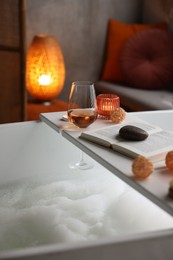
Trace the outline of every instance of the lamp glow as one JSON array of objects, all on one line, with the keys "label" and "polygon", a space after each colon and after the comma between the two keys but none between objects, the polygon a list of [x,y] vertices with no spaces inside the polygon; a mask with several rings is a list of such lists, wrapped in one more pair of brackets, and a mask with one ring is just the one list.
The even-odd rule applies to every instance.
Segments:
[{"label": "lamp glow", "polygon": [[51,77],[48,75],[41,75],[38,79],[38,83],[41,85],[46,86],[50,85],[51,81]]},{"label": "lamp glow", "polygon": [[33,98],[44,101],[49,101],[55,98],[61,91],[63,87],[65,78],[65,68],[63,55],[60,46],[56,40],[53,36],[45,35],[38,35],[34,37],[27,54],[26,71],[26,86],[29,93]]}]

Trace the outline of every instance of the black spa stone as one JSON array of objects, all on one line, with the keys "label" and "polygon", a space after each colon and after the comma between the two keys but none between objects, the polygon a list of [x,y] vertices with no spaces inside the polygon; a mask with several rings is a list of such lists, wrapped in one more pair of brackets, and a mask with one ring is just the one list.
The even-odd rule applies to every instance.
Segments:
[{"label": "black spa stone", "polygon": [[119,136],[124,139],[129,140],[136,141],[140,141],[144,140],[148,137],[148,133],[144,130],[138,127],[131,125],[125,125],[127,126],[123,126],[119,131]]}]

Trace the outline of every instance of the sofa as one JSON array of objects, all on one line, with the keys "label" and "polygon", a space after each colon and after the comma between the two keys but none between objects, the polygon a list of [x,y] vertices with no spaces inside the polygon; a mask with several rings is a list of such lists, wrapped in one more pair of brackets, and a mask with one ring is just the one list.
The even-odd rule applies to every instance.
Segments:
[{"label": "sofa", "polygon": [[135,111],[158,110],[172,109],[173,105],[173,35],[170,31],[169,25],[167,22],[163,22],[147,24],[129,24],[111,19],[109,22],[108,28],[106,52],[103,70],[99,81],[95,82],[96,94],[107,93],[117,94],[120,98],[121,106],[128,111]]},{"label": "sofa", "polygon": [[[142,111],[149,110],[172,109],[173,103],[173,36],[170,32],[156,28],[154,29],[149,29],[138,32],[131,36],[129,38],[123,46],[122,49],[117,51],[117,58],[115,54],[117,50],[112,47],[110,43],[110,39],[108,39],[107,56],[105,60],[103,72],[101,78],[95,85],[97,95],[103,93],[109,93],[116,94],[120,97],[121,105],[124,108],[129,111]],[[116,43],[113,42],[113,45],[119,44],[116,36]],[[111,21],[117,25],[117,21]]]},{"label": "sofa", "polygon": [[172,92],[168,90],[145,90],[141,89],[129,88],[129,86],[121,85],[117,83],[112,83],[104,81],[99,81],[95,83],[96,93],[97,95],[103,93],[110,93],[117,94],[120,98],[120,105],[127,111],[140,111],[159,110],[163,110],[172,109],[173,107],[173,92]]},{"label": "sofa", "polygon": [[98,95],[104,93],[116,94],[120,97],[120,101],[121,107],[122,107],[127,111],[141,111],[160,110],[164,110],[173,109],[173,91],[169,90],[149,90],[132,88],[128,86],[110,82],[99,80],[101,81],[99,81],[95,83],[96,95]]}]

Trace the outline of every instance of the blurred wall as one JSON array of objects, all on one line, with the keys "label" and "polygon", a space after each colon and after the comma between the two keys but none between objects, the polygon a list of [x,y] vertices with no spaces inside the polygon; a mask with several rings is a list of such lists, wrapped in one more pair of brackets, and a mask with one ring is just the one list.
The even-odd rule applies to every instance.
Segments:
[{"label": "blurred wall", "polygon": [[167,21],[169,24],[169,30],[173,32],[173,0],[144,0],[143,9],[143,15],[142,13],[143,18],[143,22],[150,23],[163,21]]},{"label": "blurred wall", "polygon": [[77,80],[90,80],[95,81],[100,77],[103,64],[104,51],[106,38],[107,23],[109,18],[113,18],[130,23],[135,22],[140,22],[142,15],[142,4],[143,0],[48,0],[27,0],[26,25],[26,30],[27,48],[29,45],[34,35],[42,33],[47,34],[51,34],[55,36],[61,45],[64,56],[66,69],[66,79],[64,88],[58,98],[66,101],[68,98],[71,82]]}]

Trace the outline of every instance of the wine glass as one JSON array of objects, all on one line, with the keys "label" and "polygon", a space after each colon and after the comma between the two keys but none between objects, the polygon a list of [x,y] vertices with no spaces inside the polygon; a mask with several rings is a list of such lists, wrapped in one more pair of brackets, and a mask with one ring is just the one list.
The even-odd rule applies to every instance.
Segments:
[{"label": "wine glass", "polygon": [[[69,97],[68,108],[67,114],[69,122],[73,123],[76,127],[82,130],[86,128],[96,120],[97,116],[97,112],[96,97],[95,92],[94,83],[89,81],[77,81],[72,83],[71,89]],[[71,163],[70,166],[71,168],[88,169],[93,167],[94,166],[90,163],[84,160],[83,156],[83,152],[81,150],[81,157],[79,161],[80,162]]]}]

